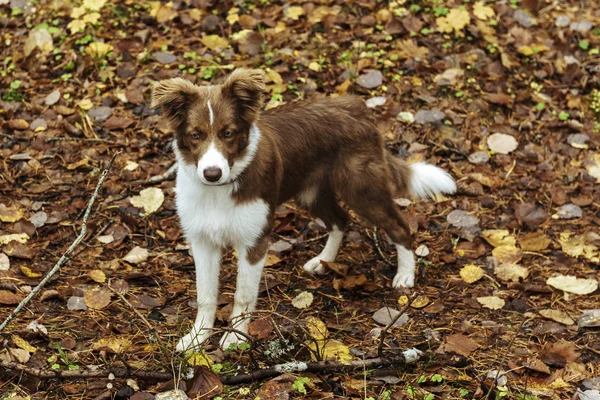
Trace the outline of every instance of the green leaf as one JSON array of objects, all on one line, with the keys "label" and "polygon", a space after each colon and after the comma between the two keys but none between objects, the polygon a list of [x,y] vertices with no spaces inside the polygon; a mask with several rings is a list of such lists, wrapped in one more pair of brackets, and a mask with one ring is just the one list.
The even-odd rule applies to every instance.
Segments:
[{"label": "green leaf", "polygon": [[590,44],[588,40],[583,40],[579,42],[579,47],[583,50],[588,50]]},{"label": "green leaf", "polygon": [[543,111],[545,108],[545,104],[543,102],[539,102],[538,104],[537,102],[536,109],[539,111]]},{"label": "green leaf", "polygon": [[306,383],[307,385],[310,381],[310,379],[306,377],[299,377],[293,382],[292,387],[299,392],[306,395],[307,393],[305,386]]},{"label": "green leaf", "polygon": [[17,89],[21,86],[22,82],[21,80],[14,80],[16,81],[11,82],[10,86],[12,90],[13,89]]},{"label": "green leaf", "polygon": [[429,379],[433,382],[442,382],[443,379],[441,375],[437,374],[435,374]]},{"label": "green leaf", "polygon": [[561,121],[565,121],[569,119],[570,115],[569,113],[565,111],[561,111],[559,114],[559,118]]}]

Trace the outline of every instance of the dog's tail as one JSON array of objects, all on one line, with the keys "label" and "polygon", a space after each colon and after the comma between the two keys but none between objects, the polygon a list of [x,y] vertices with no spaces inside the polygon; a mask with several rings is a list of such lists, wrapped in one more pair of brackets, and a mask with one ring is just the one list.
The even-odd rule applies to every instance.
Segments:
[{"label": "dog's tail", "polygon": [[442,194],[452,194],[456,192],[456,185],[452,177],[444,170],[436,166],[422,162],[419,162],[410,164],[403,160],[388,153],[387,157],[387,161],[392,173],[392,179],[396,187],[397,191],[396,195],[410,197],[414,199],[435,199]]}]

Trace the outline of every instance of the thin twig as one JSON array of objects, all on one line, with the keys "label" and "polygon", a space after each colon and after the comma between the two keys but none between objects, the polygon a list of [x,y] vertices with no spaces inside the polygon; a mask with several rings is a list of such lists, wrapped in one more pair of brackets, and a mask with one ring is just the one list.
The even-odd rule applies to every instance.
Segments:
[{"label": "thin twig", "polygon": [[67,141],[86,142],[96,142],[113,143],[114,141],[109,139],[97,138],[87,138],[67,137],[56,137],[52,138],[47,138],[46,141],[49,142],[60,142]]},{"label": "thin twig", "polygon": [[174,162],[167,171],[162,174],[150,177],[146,180],[138,180],[131,183],[135,184],[156,184],[164,182],[162,181],[173,180],[176,175],[178,164],[177,162]]},{"label": "thin twig", "polygon": [[87,222],[93,206],[102,185],[117,155],[121,153],[118,150],[111,159],[107,167],[104,169],[93,194],[87,206],[86,211],[83,217],[81,229],[79,235],[54,266],[41,281],[29,294],[0,325],[0,333],[10,322],[46,284],[52,277],[55,273],[59,271],[62,266],[69,258],[69,256],[86,235],[87,231]]},{"label": "thin twig", "polygon": [[378,347],[378,355],[380,358],[384,358],[383,351],[383,347],[385,339],[387,332],[409,308],[414,300],[418,297],[419,293],[415,292],[409,297],[408,301],[404,307],[400,311],[382,330],[380,335],[380,339]]},{"label": "thin twig", "polygon": [[373,231],[373,241],[377,250],[379,254],[383,260],[385,262],[389,265],[393,267],[395,266],[394,263],[393,263],[386,258],[379,244],[379,240],[377,234],[378,228],[374,226]]},{"label": "thin twig", "polygon": [[16,362],[12,362],[0,361],[0,366],[7,369],[23,372],[27,374],[41,378],[98,378],[107,377],[111,373],[118,378],[123,378],[134,377],[146,379],[163,380],[168,380],[173,378],[173,374],[169,372],[161,372],[137,370],[131,370],[121,367],[111,367],[106,369],[90,370],[54,370],[35,368],[20,364]]}]

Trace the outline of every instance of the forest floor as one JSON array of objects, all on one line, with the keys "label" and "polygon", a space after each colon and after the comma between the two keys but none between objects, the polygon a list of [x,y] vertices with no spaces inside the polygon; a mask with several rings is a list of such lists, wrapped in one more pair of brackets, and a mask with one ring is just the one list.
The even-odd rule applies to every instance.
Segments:
[{"label": "forest floor", "polygon": [[[440,0],[282,2],[273,0],[218,2],[213,0],[125,1],[0,0],[0,97],[0,323],[39,282],[78,236],[85,207],[111,157],[120,150],[93,207],[85,238],[61,270],[2,333],[0,392],[7,398],[63,399],[122,398],[146,399],[177,386],[198,398],[275,398],[434,399],[439,398],[600,399],[600,292],[598,288],[600,231],[600,3],[594,1],[522,0],[494,1]],[[412,294],[391,289],[396,253],[384,234],[354,218],[337,261],[323,277],[305,274],[301,265],[320,252],[327,238],[324,227],[291,202],[279,209],[255,320],[250,329],[254,346],[225,353],[217,349],[217,334],[200,354],[186,360],[174,353],[175,344],[193,320],[195,294],[193,261],[179,226],[174,205],[173,178],[153,183],[147,180],[165,173],[174,162],[167,125],[148,104],[153,82],[178,75],[202,85],[216,82],[238,66],[265,68],[270,96],[267,108],[314,95],[358,94],[369,101],[390,151],[412,161],[426,160],[449,171],[458,181],[459,193],[437,201],[398,202],[415,235],[419,269],[416,298],[382,344],[386,357],[415,346],[425,354],[416,364],[345,372],[298,373],[239,385],[221,385],[218,379],[293,360],[304,361],[321,358],[346,362],[377,357],[381,331],[392,309],[401,310]],[[235,280],[234,253],[226,252],[222,272],[217,326],[224,327],[231,306]],[[89,378],[60,376],[124,366],[126,372],[175,372],[176,379],[108,376]],[[185,381],[179,372],[186,363],[209,365],[197,368],[195,378]],[[316,343],[322,344],[320,354],[310,354]]]}]

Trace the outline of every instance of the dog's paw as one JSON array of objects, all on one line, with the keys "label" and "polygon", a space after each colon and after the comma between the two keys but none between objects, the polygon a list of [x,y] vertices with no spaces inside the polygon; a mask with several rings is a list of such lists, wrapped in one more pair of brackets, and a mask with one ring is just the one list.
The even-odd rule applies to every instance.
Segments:
[{"label": "dog's paw", "polygon": [[226,351],[231,348],[235,350],[240,343],[245,343],[248,341],[245,337],[234,332],[226,332],[223,336],[220,341],[220,346],[222,350]]},{"label": "dog's paw", "polygon": [[181,352],[191,351],[200,349],[202,344],[209,336],[209,332],[205,330],[203,331],[199,331],[192,328],[192,331],[181,338],[178,342],[176,346],[176,351]]},{"label": "dog's paw", "polygon": [[392,284],[395,289],[407,288],[411,288],[414,287],[414,283],[415,279],[414,273],[409,273],[403,272],[405,273],[397,273],[394,278],[393,280],[393,284]]},{"label": "dog's paw", "polygon": [[310,273],[315,274],[323,274],[325,273],[325,269],[321,262],[321,260],[319,257],[315,257],[309,261],[303,266],[304,270]]}]

